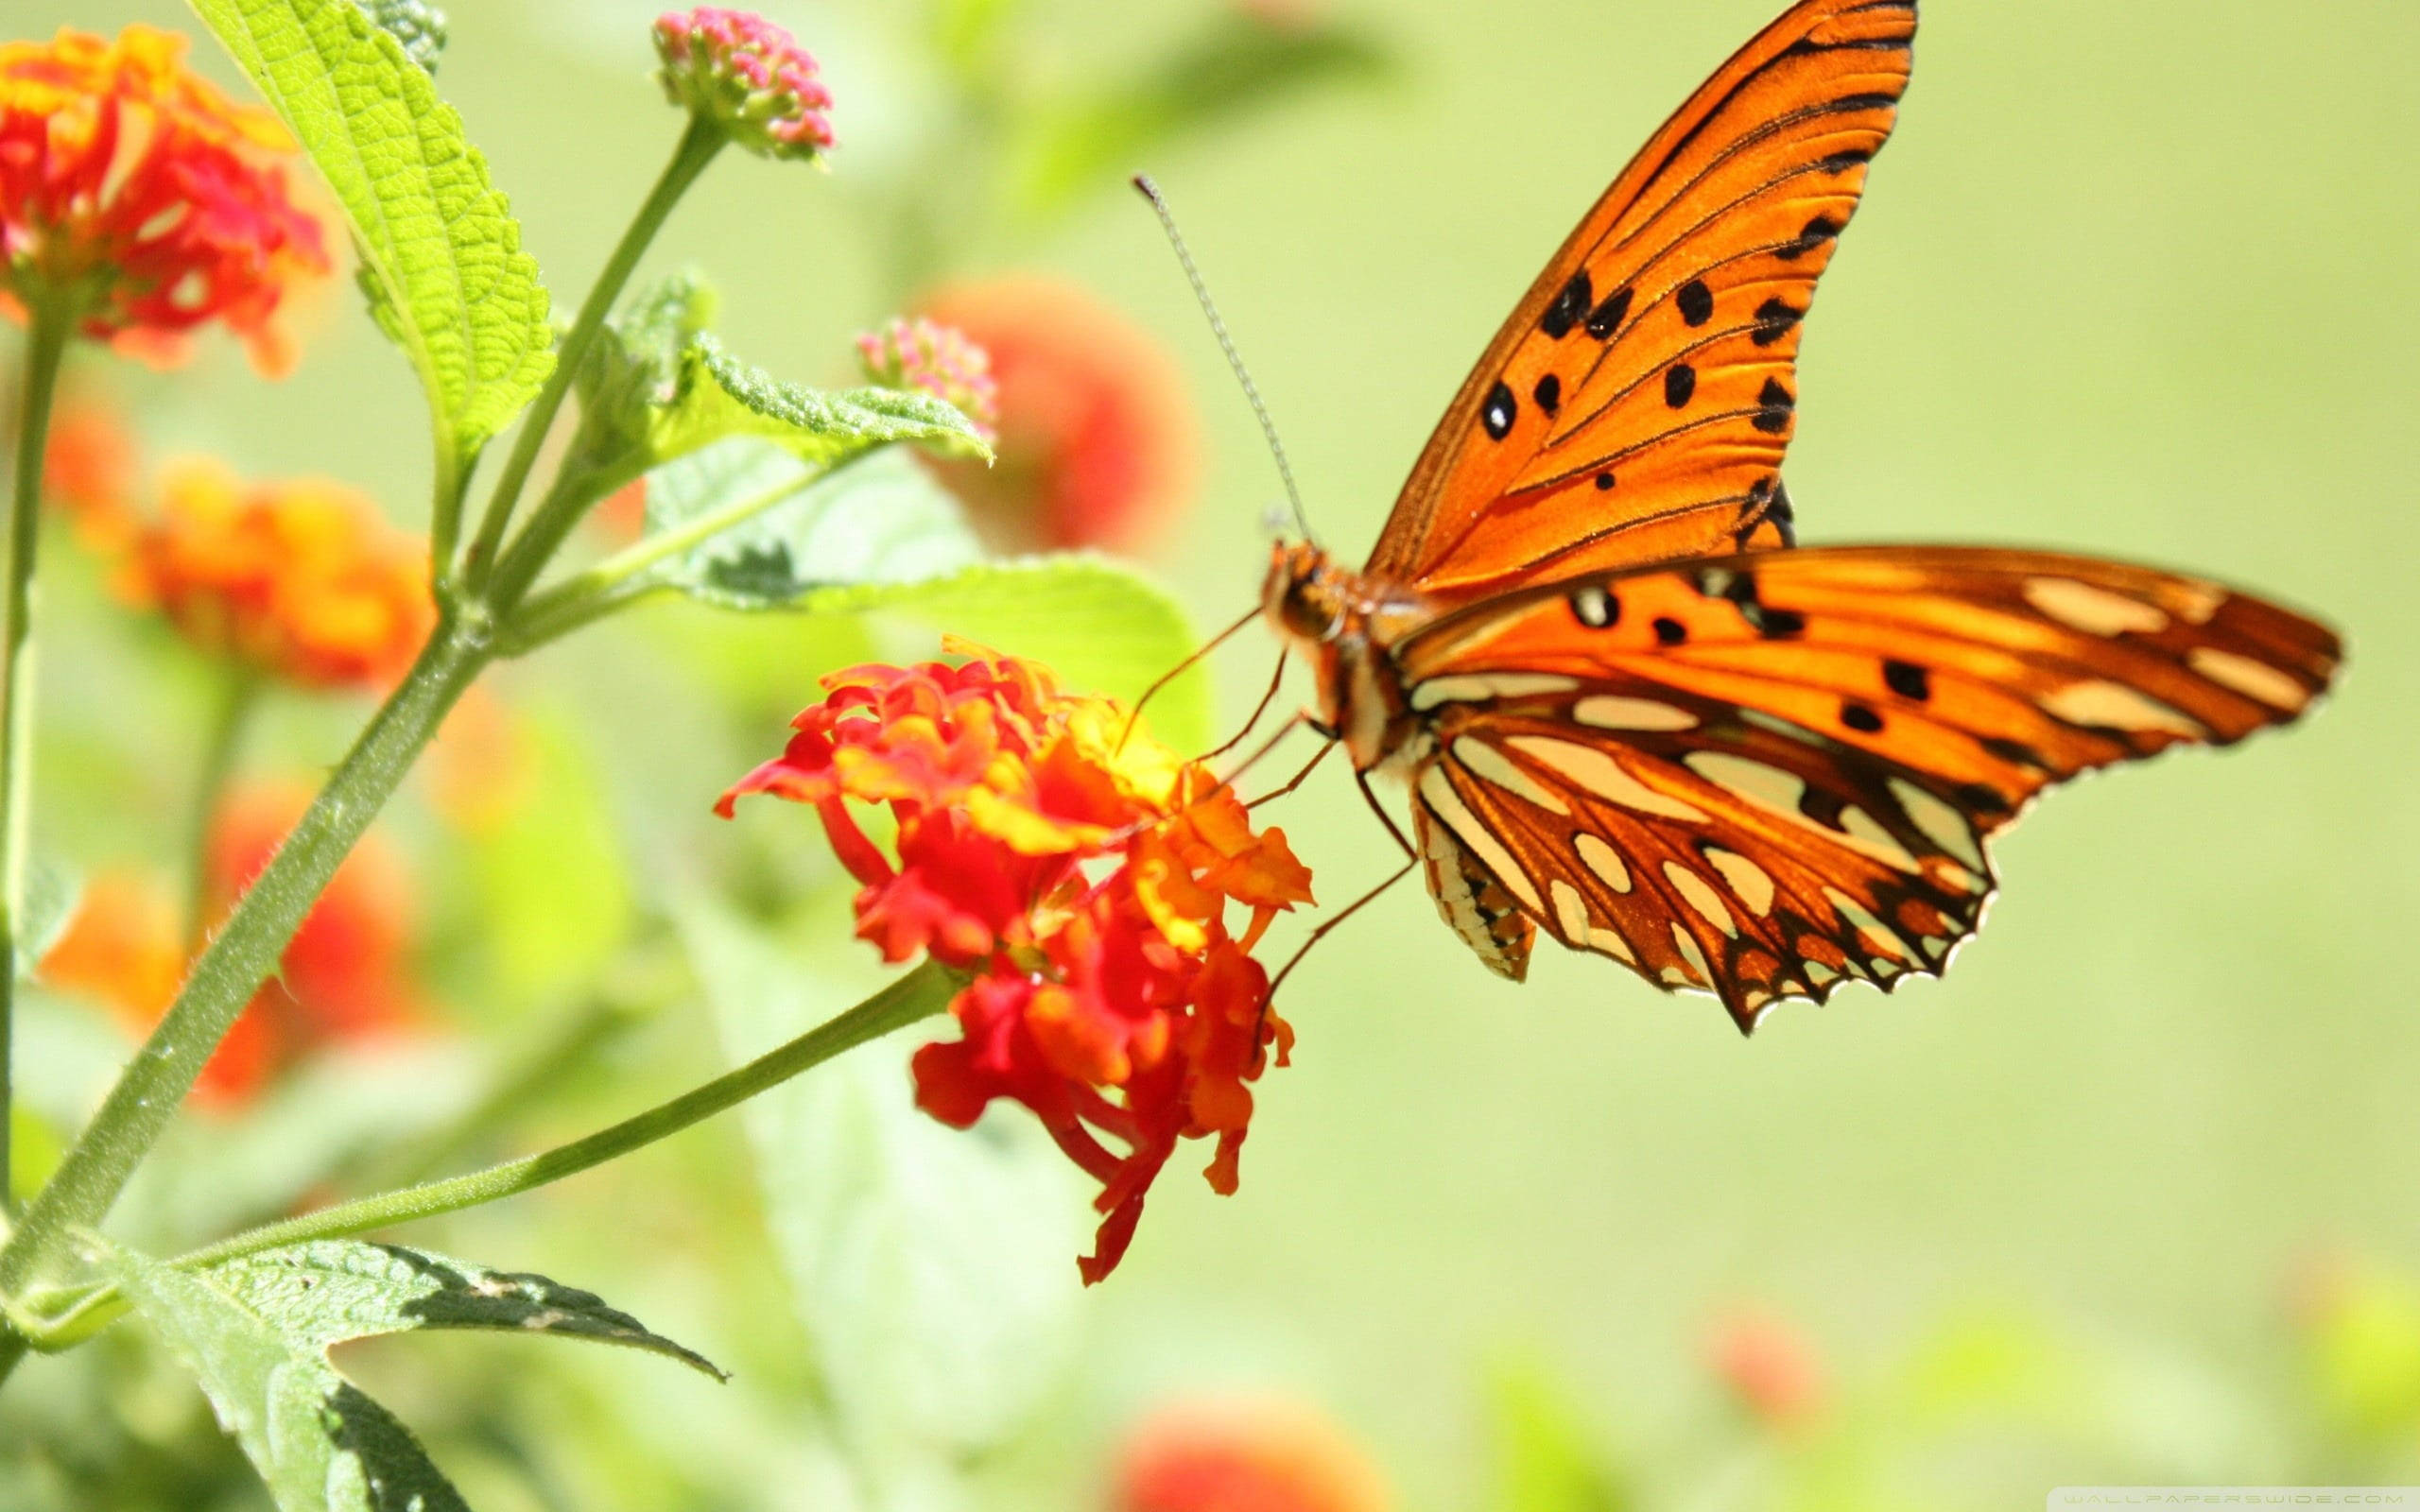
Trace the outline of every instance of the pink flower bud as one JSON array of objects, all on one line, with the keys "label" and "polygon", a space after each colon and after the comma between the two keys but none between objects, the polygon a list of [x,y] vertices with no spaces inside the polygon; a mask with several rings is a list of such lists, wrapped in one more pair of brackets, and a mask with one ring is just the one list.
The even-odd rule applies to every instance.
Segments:
[{"label": "pink flower bud", "polygon": [[658,75],[671,102],[721,124],[734,142],[761,156],[817,160],[836,143],[826,112],[833,103],[813,59],[786,30],[752,13],[702,6],[686,12],[666,12],[654,24],[653,35],[662,62]]},{"label": "pink flower bud", "polygon": [[884,387],[921,391],[952,404],[973,421],[987,442],[994,440],[999,416],[997,391],[987,352],[955,329],[921,317],[911,319],[894,318],[879,330],[861,334],[856,341],[868,381]]}]

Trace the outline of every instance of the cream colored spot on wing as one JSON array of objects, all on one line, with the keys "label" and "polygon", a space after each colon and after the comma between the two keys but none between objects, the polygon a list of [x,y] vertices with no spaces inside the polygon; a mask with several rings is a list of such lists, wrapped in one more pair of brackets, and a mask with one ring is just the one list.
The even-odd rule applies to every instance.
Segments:
[{"label": "cream colored spot on wing", "polygon": [[1837,888],[1825,887],[1824,896],[1843,918],[1858,929],[1860,939],[1869,954],[1904,959],[1907,953],[1895,935],[1886,928],[1881,921],[1849,896]]},{"label": "cream colored spot on wing", "polygon": [[1944,850],[1964,861],[1970,867],[1980,870],[1985,864],[1974,831],[1957,808],[1923,788],[1897,777],[1890,780],[1890,790],[1920,831]]},{"label": "cream colored spot on wing", "polygon": [[1792,774],[1759,762],[1719,752],[1703,751],[1686,754],[1684,762],[1700,776],[1737,796],[1804,823],[1808,822],[1796,807],[1806,788],[1803,781]]},{"label": "cream colored spot on wing", "polygon": [[1562,934],[1568,940],[1579,941],[1587,939],[1590,924],[1590,917],[1584,901],[1577,888],[1567,882],[1558,878],[1549,880],[1548,894],[1556,919]]},{"label": "cream colored spot on wing", "polygon": [[1894,836],[1861,808],[1850,807],[1842,811],[1841,820],[1848,841],[1852,847],[1902,870],[1915,873],[1921,869],[1915,856]]},{"label": "cream colored spot on wing", "polygon": [[2054,716],[2073,725],[2107,728],[2130,731],[2164,730],[2189,737],[2204,737],[2209,732],[2192,717],[2134,688],[2103,679],[2088,679],[2070,683],[2040,698],[2040,707]]},{"label": "cream colored spot on wing", "polygon": [[1573,717],[1584,726],[1614,730],[1675,731],[1695,729],[1700,722],[1695,713],[1661,701],[1616,696],[1598,696],[1582,699],[1573,707]]},{"label": "cream colored spot on wing", "polygon": [[1812,988],[1820,988],[1839,978],[1840,972],[1825,965],[1818,962],[1806,962],[1802,973]]},{"label": "cream colored spot on wing", "polygon": [[1611,845],[1593,833],[1582,833],[1576,836],[1574,844],[1579,856],[1593,873],[1617,893],[1628,894],[1634,885],[1629,870],[1621,856]]},{"label": "cream colored spot on wing", "polygon": [[2043,614],[2068,627],[2093,635],[2112,637],[2130,632],[2153,633],[2168,627],[2169,615],[2155,606],[2067,577],[2038,576],[2026,579],[2021,593],[2029,604]]},{"label": "cream colored spot on wing", "polygon": [[1493,745],[1466,735],[1453,741],[1452,753],[1455,759],[1474,775],[1555,815],[1568,816],[1569,808],[1557,794],[1538,782]]},{"label": "cream colored spot on wing", "polygon": [[1676,921],[1670,926],[1676,948],[1686,963],[1686,979],[1697,985],[1703,986],[1711,983],[1711,973],[1705,957],[1699,944],[1684,925]]},{"label": "cream colored spot on wing", "polygon": [[1533,883],[1494,833],[1481,824],[1458,794],[1441,766],[1432,765],[1424,772],[1419,782],[1420,795],[1432,811],[1517,899],[1533,911],[1543,911],[1543,905]]},{"label": "cream colored spot on wing", "polygon": [[1686,904],[1714,927],[1729,936],[1737,937],[1737,925],[1714,886],[1699,874],[1677,862],[1668,861],[1662,866],[1665,876]]},{"label": "cream colored spot on wing", "polygon": [[1412,689],[1409,701],[1413,711],[1427,712],[1448,702],[1481,702],[1496,699],[1575,692],[1582,685],[1577,679],[1547,674],[1501,674],[1438,677],[1421,682]]},{"label": "cream colored spot on wing", "polygon": [[1719,849],[1708,849],[1703,853],[1737,897],[1754,913],[1761,917],[1771,913],[1776,891],[1774,880],[1765,869],[1744,856]]},{"label": "cream colored spot on wing", "polygon": [[2175,601],[2175,610],[2179,616],[2193,625],[2206,624],[2230,596],[2229,592],[2220,585],[2197,578],[2181,578],[2170,584],[2170,595]]},{"label": "cream colored spot on wing", "polygon": [[1637,963],[1637,958],[1634,950],[1622,936],[1609,929],[1592,928],[1585,937],[1590,948],[1606,954],[1634,967]]},{"label": "cream colored spot on wing", "polygon": [[2279,669],[2249,658],[2212,647],[2197,646],[2187,652],[2187,662],[2195,673],[2230,690],[2288,713],[2299,713],[2308,704],[2310,694],[2300,682]]},{"label": "cream colored spot on wing", "polygon": [[1701,822],[1708,816],[1695,806],[1649,787],[1605,752],[1565,741],[1540,736],[1517,736],[1509,742],[1514,748],[1566,776],[1586,790],[1609,801],[1648,815]]}]

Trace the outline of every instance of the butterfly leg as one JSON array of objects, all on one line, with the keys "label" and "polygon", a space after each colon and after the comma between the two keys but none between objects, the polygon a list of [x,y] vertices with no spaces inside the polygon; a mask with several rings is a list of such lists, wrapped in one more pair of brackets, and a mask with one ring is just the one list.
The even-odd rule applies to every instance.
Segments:
[{"label": "butterfly leg", "polygon": [[[1268,1015],[1279,988],[1316,945],[1328,935],[1410,873],[1418,863],[1416,859],[1408,862],[1349,905],[1313,929],[1272,979],[1263,997],[1254,1023],[1253,1041],[1257,1048],[1266,1030]],[[1265,1057],[1265,1049],[1255,1053]]]},{"label": "butterfly leg", "polygon": [[1407,868],[1419,860],[1419,851],[1406,837],[1395,821],[1376,797],[1370,784],[1368,773],[1364,771],[1356,771],[1356,781],[1365,803],[1377,817],[1407,857]]},{"label": "butterfly leg", "polygon": [[1146,705],[1167,685],[1260,616],[1261,610],[1255,608],[1219,632],[1153,681],[1136,701],[1121,731],[1115,750],[1121,753]]},{"label": "butterfly leg", "polygon": [[1288,795],[1297,790],[1337,747],[1334,742],[1322,744],[1318,753],[1285,784],[1246,803],[1244,808],[1251,810]]},{"label": "butterfly leg", "polygon": [[1232,752],[1257,726],[1274,701],[1281,687],[1290,652],[1282,649],[1267,690],[1243,726],[1230,740],[1197,760],[1205,764]]}]

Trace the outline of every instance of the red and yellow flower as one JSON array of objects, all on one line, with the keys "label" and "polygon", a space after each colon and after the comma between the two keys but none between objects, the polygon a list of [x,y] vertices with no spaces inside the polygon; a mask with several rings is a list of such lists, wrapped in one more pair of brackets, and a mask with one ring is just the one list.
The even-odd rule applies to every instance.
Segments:
[{"label": "red and yellow flower", "polygon": [[341,484],[313,479],[247,485],[216,462],[196,460],[171,466],[164,478],[161,514],[136,531],[121,558],[119,578],[128,597],[159,610],[196,647],[305,687],[378,689],[393,683],[406,670],[435,621],[424,545],[388,524],[372,499]]},{"label": "red and yellow flower", "polygon": [[[344,861],[285,952],[279,975],[264,985],[206,1065],[197,1088],[206,1103],[227,1109],[248,1103],[305,1055],[323,1046],[364,1042],[408,1032],[428,1018],[408,967],[416,934],[409,881],[398,858],[372,834]],[[172,1002],[188,964],[189,948],[170,888],[157,875],[121,868],[97,874],[89,885],[68,927],[42,960],[40,978],[52,988],[100,1003],[135,1032],[147,1032]],[[220,807],[209,831],[204,859],[204,917],[213,923],[224,918],[310,801],[310,793],[297,786],[274,784],[236,789]]]},{"label": "red and yellow flower", "polygon": [[1174,361],[1151,335],[1077,285],[1041,277],[1014,276],[948,285],[920,303],[925,318],[958,332],[988,354],[999,412],[996,465],[949,464],[945,474],[996,544],[1019,550],[1099,546],[1132,549],[1186,509],[1200,482],[1201,448],[1200,426]]},{"label": "red and yellow flower", "polygon": [[320,224],[300,202],[287,175],[297,146],[272,113],[232,102],[184,65],[185,38],[147,26],[131,25],[113,41],[63,27],[50,43],[0,43],[0,306],[18,318],[33,303],[65,299],[79,312],[81,333],[154,361],[175,360],[193,330],[216,320],[244,341],[264,372],[290,367],[293,344],[275,320],[299,284],[325,278],[332,268]]},{"label": "red and yellow flower", "polygon": [[[970,1126],[995,1097],[1025,1104],[1075,1162],[1102,1184],[1096,1250],[1080,1263],[1088,1283],[1108,1275],[1131,1243],[1149,1188],[1183,1139],[1216,1138],[1208,1181],[1231,1193],[1268,1047],[1284,1065],[1292,1031],[1268,1008],[1269,974],[1252,953],[1277,914],[1310,901],[1310,879],[1277,829],[1256,831],[1234,793],[1129,724],[1127,710],[1110,699],[1063,694],[1037,665],[952,643],[966,663],[856,667],[825,678],[826,698],[799,714],[786,750],[727,791],[717,807],[728,817],[738,797],[762,792],[814,806],[838,856],[858,883],[856,932],[894,963],[926,955],[972,976],[951,1005],[961,1036],[924,1047],[913,1062],[920,1107],[953,1126]],[[858,807],[886,808],[896,832],[887,850],[859,826]],[[1244,915],[1240,933],[1229,927],[1230,904]]]}]

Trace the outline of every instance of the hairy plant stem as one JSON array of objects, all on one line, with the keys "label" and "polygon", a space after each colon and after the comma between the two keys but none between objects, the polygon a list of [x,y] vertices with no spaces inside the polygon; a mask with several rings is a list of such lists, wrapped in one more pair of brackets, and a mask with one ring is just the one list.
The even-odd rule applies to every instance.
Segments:
[{"label": "hairy plant stem", "polygon": [[462,579],[473,593],[483,591],[494,567],[515,508],[545,440],[615,302],[645,252],[679,201],[729,140],[723,127],[693,115],[666,164],[593,285],[557,353],[556,366],[535,403],[525,416],[463,565]]},{"label": "hairy plant stem", "polygon": [[32,618],[43,463],[57,379],[80,312],[78,301],[35,295],[29,301],[13,483],[6,540],[5,644],[0,644],[0,1213],[14,1213],[11,1129],[13,1115],[13,1007],[20,963],[29,841],[34,719],[34,651]]},{"label": "hairy plant stem", "polygon": [[[184,1269],[198,1268],[281,1246],[369,1232],[498,1200],[580,1173],[702,1122],[840,1055],[944,1010],[965,981],[961,974],[928,960],[856,1005],[758,1057],[657,1107],[569,1143],[461,1176],[366,1197],[252,1229],[175,1258],[170,1263]],[[125,1310],[113,1288],[100,1285],[68,1293],[66,1304],[44,1321],[24,1320],[45,1350],[64,1349],[94,1336]]]},{"label": "hairy plant stem", "polygon": [[446,713],[493,655],[483,634],[471,634],[450,617],[431,639],[406,679],[379,709],[328,782],[196,962],[179,996],[132,1060],[0,1251],[0,1297],[18,1298],[67,1257],[75,1231],[96,1225],[176,1112],[213,1051],[278,962],[289,940],[337,868],[394,791]]}]

